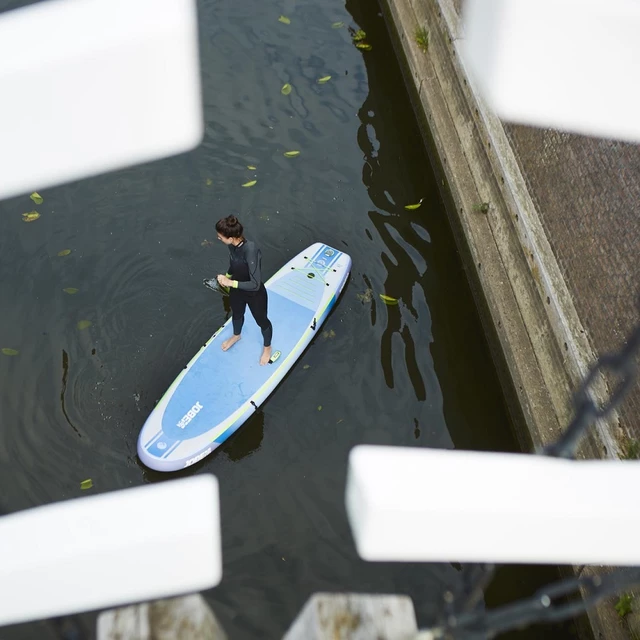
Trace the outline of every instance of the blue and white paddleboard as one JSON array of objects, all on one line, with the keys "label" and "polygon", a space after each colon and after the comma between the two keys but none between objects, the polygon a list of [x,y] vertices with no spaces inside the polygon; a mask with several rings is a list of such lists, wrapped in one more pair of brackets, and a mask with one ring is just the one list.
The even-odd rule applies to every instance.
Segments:
[{"label": "blue and white paddleboard", "polygon": [[260,367],[259,360],[262,349],[262,335],[249,310],[246,311],[241,340],[225,353],[221,349],[221,343],[233,334],[231,319],[213,335],[181,372],[147,419],[139,435],[137,449],[141,461],[152,469],[168,472],[185,468],[203,459],[234,433],[261,405],[291,368],[318,331],[339,297],[350,272],[352,261],[349,255],[322,243],[315,243],[293,258],[265,283],[268,294],[268,315],[273,325],[272,356],[269,364]]}]

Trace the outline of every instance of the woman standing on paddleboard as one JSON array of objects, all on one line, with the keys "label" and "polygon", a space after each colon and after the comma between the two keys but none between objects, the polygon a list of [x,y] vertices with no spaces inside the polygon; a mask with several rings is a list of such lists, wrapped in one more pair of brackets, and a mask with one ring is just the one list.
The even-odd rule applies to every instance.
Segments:
[{"label": "woman standing on paddleboard", "polygon": [[243,235],[243,226],[234,215],[219,220],[216,224],[217,238],[229,247],[230,265],[227,275],[217,275],[218,284],[229,288],[229,295],[234,335],[222,343],[222,350],[227,352],[241,337],[245,311],[248,305],[255,320],[262,332],[264,347],[259,361],[261,366],[267,364],[271,356],[272,325],[267,316],[267,292],[262,280],[261,271],[261,252],[253,241],[246,240]]}]

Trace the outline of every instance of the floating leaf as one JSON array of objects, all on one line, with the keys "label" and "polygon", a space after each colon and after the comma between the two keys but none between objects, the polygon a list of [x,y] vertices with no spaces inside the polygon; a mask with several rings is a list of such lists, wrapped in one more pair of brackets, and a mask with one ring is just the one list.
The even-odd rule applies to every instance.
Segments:
[{"label": "floating leaf", "polygon": [[43,203],[43,198],[36,192],[35,192],[31,194],[30,198],[33,200],[35,204],[39,205]]},{"label": "floating leaf", "polygon": [[40,214],[36,211],[32,211],[27,213],[23,213],[22,216],[24,222],[32,222],[36,220],[40,217]]},{"label": "floating leaf", "polygon": [[326,331],[326,330],[322,332],[322,336],[326,339],[331,339],[335,337],[336,335],[334,330],[332,329],[328,331]]},{"label": "floating leaf", "polygon": [[76,288],[71,287],[63,289],[64,292],[71,295],[78,293],[79,290]]},{"label": "floating leaf", "polygon": [[303,370],[304,368],[305,370],[310,368],[310,365],[306,364],[303,366]]},{"label": "floating leaf", "polygon": [[201,246],[205,247],[208,246],[213,246],[214,243],[213,242],[206,239],[205,240],[201,242]]},{"label": "floating leaf", "polygon": [[331,27],[334,29],[338,29],[343,27],[344,26],[344,22],[339,21],[337,22],[332,23]]},{"label": "floating leaf", "polygon": [[371,45],[367,43],[360,42],[356,44],[356,46],[357,48],[363,50],[368,51],[372,50],[372,45]]},{"label": "floating leaf", "polygon": [[358,42],[362,41],[366,39],[366,32],[362,30],[358,30],[353,33],[352,34],[352,38],[354,42]]},{"label": "floating leaf", "polygon": [[67,256],[71,254],[71,250],[69,249],[65,249],[58,252],[57,256],[60,257],[62,257]]},{"label": "floating leaf", "polygon": [[211,186],[213,184],[213,180],[211,178],[207,178],[206,180],[206,184],[207,186]]},{"label": "floating leaf", "polygon": [[294,150],[290,151],[288,151],[284,153],[284,156],[287,157],[295,157],[299,155],[300,155],[300,151]]},{"label": "floating leaf", "polygon": [[332,76],[328,75],[321,78],[316,81],[320,84],[323,84],[329,81],[330,80]]},{"label": "floating leaf", "polygon": [[322,409],[322,405],[319,405],[317,409],[319,411],[323,410]]},{"label": "floating leaf", "polygon": [[421,198],[419,202],[415,204],[405,205],[404,209],[405,208],[407,210],[414,210],[420,207],[422,203],[424,198]]},{"label": "floating leaf", "polygon": [[251,165],[247,165],[247,168],[251,170],[256,170],[256,166]]},{"label": "floating leaf", "polygon": [[398,299],[397,299],[383,294],[379,294],[379,296],[385,304],[392,306],[398,304]]},{"label": "floating leaf", "polygon": [[81,482],[80,485],[81,490],[87,490],[92,488],[93,484],[91,479],[86,479]]},{"label": "floating leaf", "polygon": [[250,187],[254,186],[257,182],[257,180],[251,180],[253,181],[249,181],[243,184],[242,187]]},{"label": "floating leaf", "polygon": [[8,356],[15,356],[19,354],[19,351],[11,348],[2,348],[1,351],[3,355]]},{"label": "floating leaf", "polygon": [[80,320],[77,325],[78,329],[83,330],[88,328],[92,326],[92,322],[88,320]]},{"label": "floating leaf", "polygon": [[282,86],[281,91],[281,93],[284,95],[288,95],[291,93],[292,89],[292,88],[291,84],[287,83],[286,83]]},{"label": "floating leaf", "polygon": [[356,294],[357,299],[364,303],[368,303],[372,301],[373,292],[372,289],[366,289],[364,293],[358,294]]},{"label": "floating leaf", "polygon": [[282,15],[277,19],[281,22],[288,25],[289,23],[290,25],[291,21],[288,17]]}]

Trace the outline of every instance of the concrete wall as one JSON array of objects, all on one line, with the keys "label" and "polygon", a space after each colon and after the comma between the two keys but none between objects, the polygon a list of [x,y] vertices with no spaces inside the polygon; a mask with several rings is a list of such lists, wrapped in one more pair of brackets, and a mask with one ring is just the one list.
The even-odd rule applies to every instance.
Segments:
[{"label": "concrete wall", "polygon": [[[629,230],[631,208],[621,220],[613,208],[605,209],[616,220],[615,233],[604,243],[585,240],[584,217],[608,196],[598,199],[603,171],[617,171],[618,190],[631,202],[640,192],[640,180],[633,167],[640,169],[640,151],[627,145],[594,141],[557,132],[546,132],[503,125],[478,95],[460,57],[460,0],[380,0],[421,128],[426,145],[441,180],[451,222],[523,449],[530,450],[553,441],[571,420],[573,393],[602,349],[619,345],[620,335],[610,336],[612,328],[627,332],[635,319],[634,304],[639,288],[637,250],[640,237],[637,226]],[[597,424],[580,448],[578,458],[620,457],[625,441],[618,414]],[[595,637],[626,638],[628,633],[609,601],[589,614]],[[572,150],[585,145],[599,148],[588,171],[584,170],[584,155],[571,157]],[[417,45],[415,35],[419,26],[428,29],[429,43],[426,52]],[[601,400],[608,395],[608,382],[602,377],[593,390]],[[630,436],[638,432],[638,418],[623,425]],[[625,149],[627,160],[612,162],[617,149]],[[588,193],[593,206],[572,197]],[[608,306],[601,301],[614,285],[618,288],[607,296]],[[600,221],[600,234],[610,229]],[[624,256],[612,258],[614,249]],[[619,316],[622,305],[629,311]],[[588,191],[583,185],[593,179]],[[609,264],[611,273],[601,271]],[[620,161],[627,170],[619,170]]]}]

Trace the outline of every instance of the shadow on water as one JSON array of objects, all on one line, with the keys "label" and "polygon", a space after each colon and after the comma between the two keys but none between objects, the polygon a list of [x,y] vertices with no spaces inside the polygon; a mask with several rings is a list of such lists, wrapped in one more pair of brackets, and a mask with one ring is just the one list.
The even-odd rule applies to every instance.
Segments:
[{"label": "shadow on water", "polygon": [[150,483],[191,476],[202,472],[211,473],[211,461],[221,456],[225,456],[229,461],[239,462],[255,453],[260,449],[264,437],[265,417],[263,410],[257,410],[238,431],[231,436],[214,452],[208,457],[184,470],[168,474],[154,471],[144,466],[138,459],[137,463],[146,481]]}]

